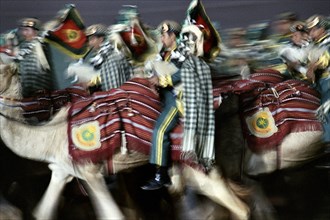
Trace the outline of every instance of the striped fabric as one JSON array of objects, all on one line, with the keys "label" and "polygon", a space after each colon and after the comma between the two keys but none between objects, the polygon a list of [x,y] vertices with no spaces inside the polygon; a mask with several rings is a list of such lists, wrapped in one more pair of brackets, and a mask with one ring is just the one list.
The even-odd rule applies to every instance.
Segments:
[{"label": "striped fabric", "polygon": [[319,94],[306,83],[299,80],[286,80],[286,81],[276,84],[264,90],[257,96],[251,99],[251,94],[247,93],[242,96],[242,108],[245,110],[241,113],[244,119],[256,113],[261,108],[268,108],[274,118],[276,127],[278,128],[278,132],[267,138],[260,138],[254,135],[252,135],[247,126],[247,123],[243,123],[243,130],[249,146],[252,151],[257,152],[261,152],[269,149],[273,149],[280,145],[285,136],[290,133],[309,131],[322,131],[322,125],[315,116],[317,108],[320,106],[320,99]]},{"label": "striped fabric", "polygon": [[21,106],[24,110],[23,115],[28,121],[32,122],[32,120],[36,122],[41,122],[49,120],[51,116],[58,112],[62,107],[66,105],[70,102],[74,102],[78,100],[84,99],[89,96],[89,95],[83,87],[77,86],[72,86],[63,90],[47,91],[44,90],[37,93],[33,96],[21,100]]},{"label": "striped fabric", "polygon": [[[243,131],[249,147],[252,151],[256,153],[271,149],[276,149],[281,143],[284,137],[290,133],[308,131],[322,131],[322,124],[317,119],[315,115],[317,109],[320,105],[320,94],[308,84],[299,80],[284,80],[283,76],[278,72],[273,70],[264,70],[251,75],[248,79],[242,80],[226,80],[224,81],[214,80],[214,97],[218,97],[222,94],[231,93],[239,94],[241,99],[242,119]],[[249,129],[246,119],[252,116],[261,110],[266,108],[270,111],[278,131],[269,137],[265,138],[256,137]]]},{"label": "striped fabric", "polygon": [[[111,90],[106,92],[97,92],[87,99],[73,103],[69,113],[69,127],[68,131],[69,137],[69,151],[74,161],[89,160],[95,162],[110,159],[113,154],[121,145],[121,131],[125,129],[125,135],[127,142],[127,146],[128,150],[134,150],[149,155],[151,147],[151,141],[154,123],[160,113],[161,107],[161,103],[159,98],[150,87],[149,81],[141,78],[135,78],[123,84],[120,88]],[[90,151],[85,151],[78,148],[74,143],[72,139],[72,129],[96,120],[98,121],[101,132],[100,138],[101,144],[100,148]],[[182,161],[182,147],[183,127],[181,122],[173,131],[170,136],[171,138],[171,157],[173,161]],[[194,161],[188,160],[183,161],[192,166],[203,168]]]},{"label": "striped fabric", "polygon": [[[69,99],[72,103],[68,119],[69,151],[74,161],[78,161],[87,159],[95,162],[110,159],[113,154],[121,146],[121,131],[125,130],[128,150],[135,150],[148,155],[150,151],[153,126],[160,113],[161,105],[159,98],[150,87],[149,81],[141,78],[135,78],[126,82],[119,88],[104,92],[97,92],[89,97],[80,87],[74,87],[66,91],[69,95],[62,91],[57,91],[50,96],[55,103],[50,102],[50,98],[41,95],[37,100],[24,99],[22,105],[33,114],[37,115],[44,110],[48,115],[50,103],[58,109]],[[241,96],[242,111],[242,118],[245,119],[259,111],[260,107],[269,109],[279,130],[271,136],[266,138],[262,138],[252,135],[247,125],[243,123],[244,134],[250,149],[256,153],[277,147],[286,135],[292,132],[315,131],[322,131],[322,126],[315,116],[315,111],[320,105],[319,94],[306,83],[296,80],[284,80],[282,75],[275,71],[263,71],[251,75],[249,79],[244,80],[236,79],[213,79],[213,97],[215,109],[217,107],[218,97],[222,94],[233,92]],[[78,148],[72,141],[72,129],[76,127],[95,120],[99,122],[101,133],[101,147],[91,151],[85,151]],[[183,133],[183,121],[171,132],[171,155],[173,161],[181,161],[197,167],[196,161],[190,160],[184,160],[182,147]]]},{"label": "striped fabric", "polygon": [[93,161],[99,161],[104,159],[108,159],[121,144],[121,132],[124,128],[129,149],[133,149],[148,154],[151,146],[151,138],[153,125],[159,114],[160,108],[160,104],[158,96],[149,88],[149,83],[147,80],[138,78],[127,82],[120,88],[102,92],[97,92],[87,99],[73,103],[70,110],[69,127],[69,136],[71,139],[72,133],[72,128],[82,125],[82,124],[97,120],[101,130],[101,147],[93,151],[85,151],[78,149],[71,140],[69,144],[70,152],[74,160],[78,160],[90,158]]}]

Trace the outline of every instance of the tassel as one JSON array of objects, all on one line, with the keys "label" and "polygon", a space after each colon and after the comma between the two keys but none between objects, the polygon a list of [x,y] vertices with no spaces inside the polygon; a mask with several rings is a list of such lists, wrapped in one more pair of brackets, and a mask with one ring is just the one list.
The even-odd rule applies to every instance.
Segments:
[{"label": "tassel", "polygon": [[121,131],[121,139],[122,139],[121,143],[122,141],[121,146],[120,150],[121,148],[121,153],[122,155],[126,155],[128,150],[127,147],[127,142],[126,138],[125,131]]}]

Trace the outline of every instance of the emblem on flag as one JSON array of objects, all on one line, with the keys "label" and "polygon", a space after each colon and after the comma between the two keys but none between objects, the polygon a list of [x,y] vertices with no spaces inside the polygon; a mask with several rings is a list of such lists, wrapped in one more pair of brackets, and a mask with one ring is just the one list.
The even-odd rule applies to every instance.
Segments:
[{"label": "emblem on flag", "polygon": [[64,9],[59,12],[57,18],[52,21],[55,22],[55,25],[52,25],[51,29],[47,30],[47,34],[45,37],[45,41],[49,43],[54,45],[73,58],[78,59],[83,57],[87,54],[88,50],[87,42],[87,38],[84,32],[85,27],[81,18],[79,14],[74,5],[70,4]]}]

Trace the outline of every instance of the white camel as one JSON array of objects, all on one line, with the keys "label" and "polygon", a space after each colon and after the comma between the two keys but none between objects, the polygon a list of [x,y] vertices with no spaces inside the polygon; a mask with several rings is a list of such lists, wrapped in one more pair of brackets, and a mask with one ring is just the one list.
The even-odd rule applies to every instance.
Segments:
[{"label": "white camel", "polygon": [[[67,121],[62,119],[67,117],[69,107],[64,107],[51,121],[44,125],[40,126],[32,126],[20,121],[13,120],[8,118],[18,118],[22,110],[18,108],[9,107],[4,104],[12,104],[13,100],[20,99],[20,86],[17,74],[12,65],[0,65],[1,70],[0,75],[0,116],[1,138],[8,147],[19,156],[48,163],[52,173],[51,179],[49,185],[40,202],[33,214],[38,219],[51,219],[56,217],[59,198],[66,184],[75,177],[86,181],[89,194],[96,214],[99,219],[124,219],[125,217],[109,192],[107,188],[103,177],[104,173],[104,168],[103,164],[94,164],[87,161],[79,163],[72,161],[68,151]],[[234,193],[233,189],[220,175],[215,168],[208,176],[203,173],[188,166],[183,166],[179,175],[184,179],[183,183],[188,184],[195,187],[200,193],[205,195],[212,200],[228,209],[231,213],[234,219],[249,219],[249,207]]]}]

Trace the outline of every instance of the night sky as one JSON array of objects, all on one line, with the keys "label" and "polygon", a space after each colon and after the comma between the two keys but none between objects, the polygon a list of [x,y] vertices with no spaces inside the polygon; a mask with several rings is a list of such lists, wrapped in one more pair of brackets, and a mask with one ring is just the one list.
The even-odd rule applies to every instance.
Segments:
[{"label": "night sky", "polygon": [[[69,1],[57,0],[52,1],[42,0],[0,0],[0,32],[15,28],[18,20],[24,17],[37,17],[43,22],[49,21],[56,16],[57,12],[69,3],[75,4],[83,19],[86,25],[90,25],[94,23],[103,23],[107,25],[113,24],[120,8],[124,5],[137,5],[143,22],[156,27],[162,20],[171,19],[181,22],[185,17],[190,0],[99,0],[73,0]],[[301,19],[305,19],[314,14],[330,15],[330,1],[326,0],[247,0],[205,0],[202,1],[211,20],[218,22],[223,29],[235,27],[245,27],[251,24],[266,21],[272,21],[278,13],[288,11],[293,11],[297,13]]]}]

